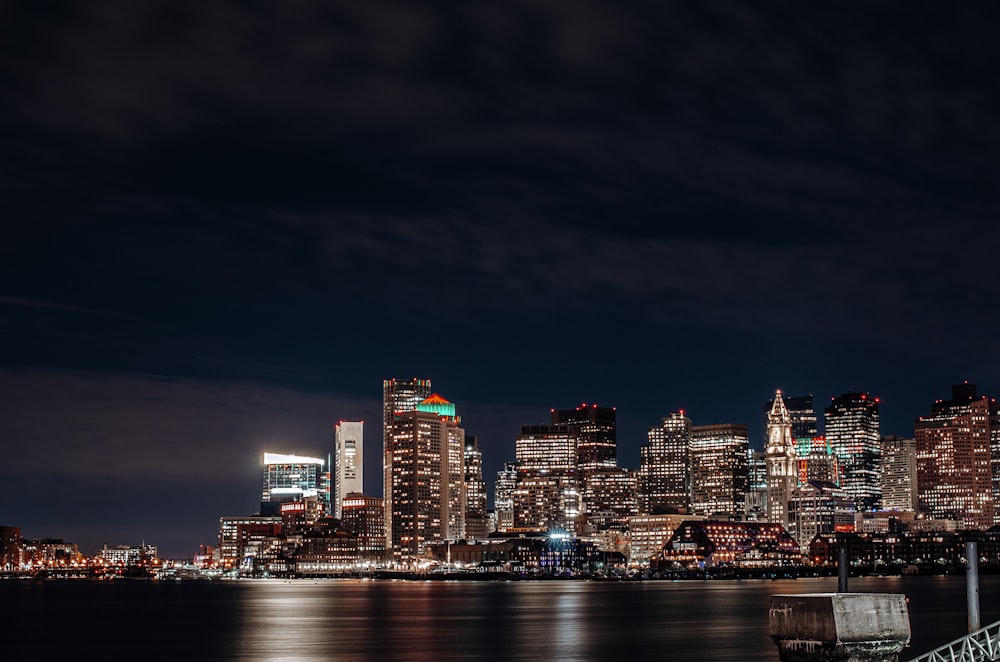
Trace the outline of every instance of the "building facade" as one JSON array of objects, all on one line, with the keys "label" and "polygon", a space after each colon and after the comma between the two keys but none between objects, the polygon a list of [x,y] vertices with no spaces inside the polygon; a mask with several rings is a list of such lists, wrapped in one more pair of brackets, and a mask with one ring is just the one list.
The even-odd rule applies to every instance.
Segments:
[{"label": "building facade", "polygon": [[388,521],[391,553],[397,561],[409,561],[425,553],[429,545],[448,539],[455,540],[465,537],[464,451],[465,436],[453,404],[433,393],[417,405],[414,411],[396,413],[391,427],[389,505],[391,515]]},{"label": "building facade", "polygon": [[498,470],[494,486],[494,516],[496,520],[496,530],[500,532],[506,532],[512,529],[514,524],[513,494],[517,484],[517,463],[506,462],[501,470]]},{"label": "building facade", "polygon": [[845,491],[832,482],[816,480],[807,480],[798,486],[793,492],[789,505],[790,534],[799,544],[804,554],[808,554],[809,544],[817,534],[853,530],[855,520],[854,502]]},{"label": "building facade", "polygon": [[466,538],[479,539],[487,537],[490,533],[487,506],[488,499],[485,482],[483,478],[483,460],[482,453],[479,449],[477,436],[467,436],[465,440],[464,460],[465,472],[464,484],[466,499],[466,513],[465,518]]},{"label": "building facade", "polygon": [[920,509],[933,519],[952,519],[961,521],[966,528],[988,529],[994,522],[993,480],[991,456],[991,402],[984,397],[977,397],[976,385],[966,383],[953,386],[951,400],[934,402],[930,415],[918,418],[915,424],[915,440],[918,499]]},{"label": "building facade", "polygon": [[17,570],[22,563],[21,536],[20,528],[13,526],[0,526],[0,571],[7,572]]},{"label": "building facade", "polygon": [[591,474],[615,469],[617,465],[617,446],[616,411],[615,407],[602,407],[595,404],[585,403],[574,409],[551,410],[551,425],[567,425],[576,437],[576,463],[578,480],[585,500],[593,494],[588,493],[588,479]]},{"label": "building facade", "polygon": [[691,484],[692,503],[691,508],[693,514],[718,519],[744,519],[749,476],[747,457],[749,441],[748,428],[744,425],[726,423],[714,425],[692,426],[690,430]]},{"label": "building facade", "polygon": [[332,484],[333,498],[333,515],[339,519],[342,514],[342,505],[344,497],[350,493],[364,493],[363,477],[364,473],[363,453],[364,449],[363,438],[364,421],[340,421],[335,427],[334,463]]},{"label": "building facade", "polygon": [[824,411],[826,437],[837,458],[841,474],[840,486],[854,499],[857,511],[879,510],[881,506],[881,462],[879,400],[867,393],[847,393],[833,399]]},{"label": "building facade", "polygon": [[392,459],[390,450],[393,432],[393,426],[396,414],[408,412],[416,410],[417,405],[431,395],[431,380],[418,378],[406,379],[394,378],[383,380],[383,502],[386,510],[384,519],[387,533],[386,549],[391,549],[392,513],[391,509]]},{"label": "building facade", "polygon": [[379,561],[385,558],[386,550],[385,544],[386,540],[383,499],[375,497],[369,497],[359,493],[348,493],[344,498],[342,505],[342,521],[344,529],[349,533],[357,537],[357,548],[360,562],[372,562]]},{"label": "building facade", "polygon": [[582,501],[579,485],[576,448],[577,436],[573,424],[524,425],[515,441],[515,452],[517,477],[513,497],[513,529],[518,530],[542,530],[557,528],[569,531],[574,530],[577,517],[582,514]]},{"label": "building facade", "polygon": [[639,514],[662,514],[672,512],[689,513],[691,502],[691,465],[690,448],[691,421],[685,414],[684,409],[663,418],[660,425],[649,429],[647,442],[640,450],[641,463],[639,482]]},{"label": "building facade", "polygon": [[262,515],[277,515],[280,511],[280,504],[293,501],[302,501],[310,497],[316,499],[317,507],[323,515],[329,513],[330,494],[328,480],[330,475],[325,471],[326,459],[287,454],[266,452],[263,457],[262,506]]},{"label": "building facade", "polygon": [[918,504],[917,493],[917,477],[916,442],[914,438],[905,438],[888,434],[880,439],[882,466],[882,478],[881,489],[883,510],[916,512]]}]

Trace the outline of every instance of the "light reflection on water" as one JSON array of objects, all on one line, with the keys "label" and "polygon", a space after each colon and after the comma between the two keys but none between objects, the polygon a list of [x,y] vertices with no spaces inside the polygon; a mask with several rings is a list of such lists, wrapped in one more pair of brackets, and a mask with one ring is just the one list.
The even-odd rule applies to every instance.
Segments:
[{"label": "light reflection on water", "polygon": [[[424,662],[430,660],[578,661],[713,660],[777,660],[776,648],[767,635],[767,612],[771,594],[834,591],[836,578],[771,581],[647,582],[635,583],[564,581],[502,583],[355,581],[249,581],[210,583],[160,582],[0,582],[0,639],[10,654],[32,654],[44,642],[48,658],[67,654],[75,659],[117,659],[140,654],[147,659],[290,660],[315,660]],[[905,660],[961,635],[966,625],[964,577],[851,579],[853,591],[905,593],[909,598],[914,645],[902,655]],[[1000,619],[1000,576],[981,577],[981,608],[984,624]]]}]

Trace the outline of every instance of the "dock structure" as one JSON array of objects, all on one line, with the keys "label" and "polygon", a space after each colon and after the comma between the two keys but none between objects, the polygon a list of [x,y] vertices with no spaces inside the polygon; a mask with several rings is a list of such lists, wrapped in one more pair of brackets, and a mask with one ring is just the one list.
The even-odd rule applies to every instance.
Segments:
[{"label": "dock structure", "polygon": [[910,639],[911,632],[905,596],[900,594],[862,593],[820,593],[822,594],[772,595],[769,617],[769,634],[779,648],[781,662],[898,662],[899,654]]},{"label": "dock structure", "polygon": [[908,662],[984,662],[1000,659],[1000,620],[992,624],[980,629],[911,660]]}]

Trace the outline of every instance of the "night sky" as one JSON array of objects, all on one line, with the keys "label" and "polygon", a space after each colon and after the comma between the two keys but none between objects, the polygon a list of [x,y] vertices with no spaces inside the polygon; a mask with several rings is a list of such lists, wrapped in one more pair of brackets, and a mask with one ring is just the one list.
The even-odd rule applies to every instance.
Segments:
[{"label": "night sky", "polygon": [[589,1],[434,4],[378,1],[327,3],[24,2],[2,4],[0,59],[0,524],[21,526],[24,536],[72,539],[85,550],[146,540],[167,556],[189,556],[217,539],[219,516],[252,514],[259,506],[261,452],[328,453],[337,419],[366,420],[366,493],[380,496],[382,379],[424,377],[457,406],[468,433],[479,435],[490,487],[497,468],[512,458],[519,425],[548,422],[549,409],[594,402],[619,408],[619,464],[636,468],[647,428],[682,407],[696,424],[735,422],[750,425],[752,446],[761,446],[761,409],[777,387],[792,395],[813,393],[819,410],[835,395],[859,389],[881,397],[882,433],[913,435],[913,420],[963,379],[1000,394],[998,281],[1000,117],[998,8],[988,3],[614,3]]}]

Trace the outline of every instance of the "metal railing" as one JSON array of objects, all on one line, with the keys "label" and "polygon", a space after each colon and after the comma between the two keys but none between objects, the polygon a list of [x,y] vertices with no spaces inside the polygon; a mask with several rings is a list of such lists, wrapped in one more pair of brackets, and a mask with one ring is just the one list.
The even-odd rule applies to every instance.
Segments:
[{"label": "metal railing", "polygon": [[914,658],[909,662],[979,662],[992,661],[1000,659],[1000,621],[992,624],[953,641],[930,652]]}]

